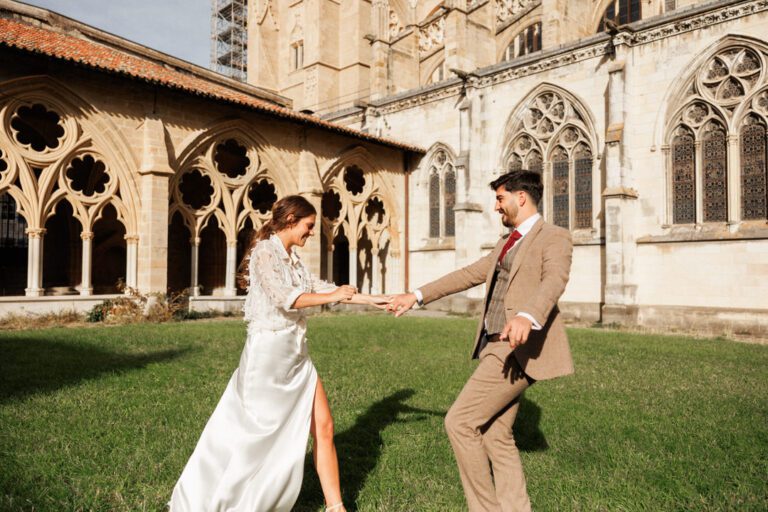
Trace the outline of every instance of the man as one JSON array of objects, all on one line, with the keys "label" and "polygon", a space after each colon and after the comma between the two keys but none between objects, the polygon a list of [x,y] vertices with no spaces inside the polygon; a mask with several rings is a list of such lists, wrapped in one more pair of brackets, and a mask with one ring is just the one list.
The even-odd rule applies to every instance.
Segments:
[{"label": "man", "polygon": [[537,211],[543,190],[540,175],[529,171],[513,171],[498,178],[489,185],[496,195],[495,210],[501,214],[502,224],[514,230],[501,238],[489,255],[414,291],[396,296],[388,307],[398,317],[417,304],[427,304],[445,296],[463,291],[485,282],[487,292],[484,304],[484,313],[477,330],[472,356],[480,359],[479,365],[448,412],[444,423],[456,457],[464,490],[470,511],[530,511],[530,505],[520,458],[511,432],[523,391],[535,382],[573,373],[573,365],[565,330],[557,304],[568,282],[572,255],[572,243],[569,231],[544,222]]}]

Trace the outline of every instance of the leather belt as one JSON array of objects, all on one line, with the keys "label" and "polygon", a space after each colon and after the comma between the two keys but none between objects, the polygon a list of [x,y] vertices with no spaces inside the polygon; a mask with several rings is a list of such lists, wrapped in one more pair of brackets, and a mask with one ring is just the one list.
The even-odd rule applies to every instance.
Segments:
[{"label": "leather belt", "polygon": [[487,342],[489,343],[502,341],[500,338],[500,333],[494,333],[496,334],[487,335]]}]

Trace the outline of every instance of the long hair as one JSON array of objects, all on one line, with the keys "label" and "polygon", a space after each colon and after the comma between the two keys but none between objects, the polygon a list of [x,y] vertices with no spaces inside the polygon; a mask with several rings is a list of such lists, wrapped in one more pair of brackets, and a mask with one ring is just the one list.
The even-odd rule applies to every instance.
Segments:
[{"label": "long hair", "polygon": [[302,219],[317,214],[315,207],[305,198],[299,195],[289,195],[278,200],[273,206],[271,212],[271,218],[257,231],[252,234],[246,248],[243,258],[238,266],[237,281],[238,286],[243,289],[249,285],[248,270],[251,252],[258,241],[267,239],[273,234],[293,226]]}]

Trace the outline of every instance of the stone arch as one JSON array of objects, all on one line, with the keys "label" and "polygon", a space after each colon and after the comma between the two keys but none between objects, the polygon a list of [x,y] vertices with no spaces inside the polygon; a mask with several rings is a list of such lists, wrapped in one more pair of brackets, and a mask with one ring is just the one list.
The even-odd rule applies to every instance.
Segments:
[{"label": "stone arch", "polygon": [[[273,201],[297,190],[296,177],[284,170],[289,168],[267,140],[243,119],[223,119],[208,129],[187,137],[177,158],[175,168],[179,170],[170,180],[169,222],[173,221],[175,215],[180,215],[190,232],[192,259],[191,284],[193,296],[200,293],[198,284],[203,283],[208,292],[230,296],[236,295],[235,279],[238,244],[242,247],[241,232],[249,222],[252,229],[258,229],[269,217],[271,208],[257,209],[253,203],[255,188],[265,182],[272,187]],[[196,180],[196,184],[190,181],[189,187],[205,190],[197,204],[189,204],[185,198],[185,179]],[[229,168],[219,153],[225,150],[236,152],[239,168]],[[210,244],[216,245],[216,258],[210,259],[207,251],[200,251],[200,244]],[[223,275],[212,279],[197,272],[201,265]],[[224,241],[212,229],[213,224],[223,233]],[[180,237],[173,237],[176,242],[181,243]],[[223,242],[225,249],[219,247]],[[182,249],[174,247],[177,252]]]},{"label": "stone arch", "polygon": [[[220,218],[220,225],[226,228],[227,241],[234,241],[237,236],[236,230],[245,222],[243,201],[247,198],[250,185],[265,178],[274,184],[279,198],[299,189],[295,179],[290,173],[280,171],[290,168],[272,148],[271,144],[243,119],[227,119],[214,124],[211,128],[188,138],[183,144],[175,167],[180,170],[171,180],[172,193],[177,186],[180,178],[192,168],[197,168],[208,172],[214,186],[214,206],[220,202],[224,209],[225,217]],[[231,180],[222,177],[213,164],[213,153],[217,145],[226,139],[234,139],[245,143],[250,155],[257,158],[256,162],[251,161],[249,169],[241,179]],[[195,232],[199,232],[203,224],[208,222],[212,210],[205,213],[195,224]],[[184,205],[172,200],[172,210],[184,209]]]},{"label": "stone arch", "polygon": [[[721,51],[734,46],[743,46],[752,48],[768,54],[768,43],[757,38],[745,35],[729,34],[711,44],[705,49],[698,53],[672,83],[681,85],[677,87],[669,87],[660,104],[656,117],[654,133],[654,139],[657,145],[663,145],[669,129],[669,120],[687,99],[696,94],[695,85],[696,77],[707,62]],[[743,113],[744,109],[738,109],[734,114],[734,120],[729,123],[729,129],[731,130],[738,126],[737,118]]]},{"label": "stone arch", "polygon": [[741,35],[727,35],[714,43],[695,57],[676,81],[681,86],[668,92],[659,109],[654,137],[663,150],[667,191],[665,219],[668,224],[688,224],[737,222],[743,220],[764,221],[764,213],[768,207],[766,198],[755,192],[755,188],[765,190],[766,172],[756,174],[746,142],[742,140],[742,126],[750,116],[755,115],[764,123],[768,120],[768,44],[755,38]]},{"label": "stone arch", "polygon": [[[117,201],[121,222],[130,238],[131,251],[126,263],[129,285],[135,285],[136,253],[138,234],[139,195],[133,172],[138,167],[128,143],[110,119],[96,111],[86,100],[59,82],[46,76],[35,76],[7,81],[0,85],[6,94],[0,102],[0,143],[12,164],[13,182],[6,183],[4,177],[0,189],[8,188],[28,222],[30,270],[27,293],[34,296],[44,293],[45,271],[45,253],[52,245],[42,243],[46,234],[45,227],[64,198],[71,207],[71,215],[80,225],[82,247],[77,249],[84,255],[89,255],[92,223],[105,202]],[[87,256],[82,258],[80,294],[89,295],[91,262]],[[95,177],[106,178],[97,191],[89,189]],[[81,173],[80,178],[73,178],[69,171]],[[73,185],[78,179],[86,188]],[[45,126],[36,123],[42,120]]]},{"label": "stone arch", "polygon": [[496,62],[502,62],[505,58],[506,49],[512,44],[519,34],[529,27],[538,23],[542,23],[542,32],[544,27],[543,22],[543,14],[539,9],[516,21],[504,29],[501,36],[497,41],[497,52]]},{"label": "stone arch", "polygon": [[428,58],[421,77],[420,84],[431,85],[439,83],[449,78],[447,68],[444,71],[442,79],[432,80],[434,73],[438,71],[438,69],[446,67],[446,60],[441,52],[438,52]]},{"label": "stone arch", "polygon": [[[435,142],[429,149],[421,161],[416,171],[416,187],[419,193],[414,206],[421,211],[428,212],[426,229],[418,229],[428,238],[434,240],[455,237],[455,217],[453,217],[453,206],[455,205],[457,176],[456,168],[457,153],[448,145],[441,142]],[[426,198],[426,203],[420,198]],[[420,221],[416,224],[422,226]]]},{"label": "stone arch", "polygon": [[[138,227],[138,211],[140,202],[137,184],[132,171],[139,166],[128,143],[108,116],[99,115],[88,102],[63,84],[47,76],[33,76],[3,82],[0,86],[11,100],[0,106],[0,116],[4,129],[0,130],[0,142],[5,134],[12,132],[8,128],[10,117],[18,106],[40,103],[54,108],[60,116],[67,118],[64,122],[66,134],[65,139],[59,148],[54,151],[47,151],[40,155],[33,155],[28,152],[16,150],[17,155],[34,165],[50,165],[68,158],[72,153],[80,150],[86,145],[98,153],[108,162],[118,181],[118,191],[127,208],[126,219],[128,232],[136,235]],[[45,195],[36,201],[37,209],[30,220],[30,227],[35,228],[45,221],[48,195],[52,193],[52,187],[56,184],[53,180],[46,183],[46,188],[42,191]],[[8,140],[10,146],[17,146],[13,141]]]},{"label": "stone arch", "polygon": [[518,104],[508,118],[498,145],[498,172],[502,173],[512,169],[526,168],[541,173],[544,186],[544,195],[539,208],[546,218],[570,229],[588,229],[595,233],[598,229],[595,205],[599,204],[600,176],[598,166],[600,141],[595,128],[594,117],[583,101],[575,95],[553,84],[543,83],[531,90]]},{"label": "stone arch", "polygon": [[[326,264],[330,266],[326,270],[326,276],[334,276],[334,272],[330,265],[332,261],[339,261],[339,255],[334,253],[335,242],[342,231],[348,241],[350,254],[349,263],[350,280],[356,283],[363,255],[358,254],[358,241],[364,239],[366,234],[371,243],[371,256],[379,254],[379,244],[387,231],[387,239],[391,240],[391,249],[388,254],[394,258],[399,258],[399,238],[397,202],[391,186],[385,178],[385,172],[375,161],[369,151],[359,145],[342,152],[321,174],[325,199],[335,194],[340,204],[338,216],[332,219],[323,211],[321,220]],[[366,210],[374,200],[380,202],[384,213],[380,222],[373,222]],[[345,182],[351,168],[365,179],[357,193],[350,190],[350,182]],[[369,290],[380,290],[384,282],[379,281],[383,273],[376,269],[372,274]],[[387,261],[373,263],[386,268]]]},{"label": "stone arch", "polygon": [[[602,142],[595,128],[596,124],[594,115],[581,98],[561,87],[549,82],[543,82],[535,87],[520,101],[510,114],[506,122],[497,145],[498,163],[498,171],[504,169],[514,139],[520,132],[525,116],[533,101],[543,93],[548,92],[557,94],[571,105],[576,118],[564,119],[558,129],[564,128],[565,123],[576,125],[585,130],[597,153],[597,148],[602,146]],[[548,151],[549,146],[543,146],[542,150]],[[552,138],[557,134],[553,133]]]}]

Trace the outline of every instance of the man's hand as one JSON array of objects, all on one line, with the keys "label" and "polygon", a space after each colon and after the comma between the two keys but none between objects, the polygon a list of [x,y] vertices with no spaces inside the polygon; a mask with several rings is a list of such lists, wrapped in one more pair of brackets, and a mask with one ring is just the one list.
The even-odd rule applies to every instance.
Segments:
[{"label": "man's hand", "polygon": [[393,313],[397,318],[412,308],[417,301],[416,295],[412,293],[402,293],[404,294],[395,295],[392,300],[387,306],[387,310]]},{"label": "man's hand", "polygon": [[339,302],[351,299],[356,292],[356,288],[350,285],[341,285],[335,290],[330,293],[335,302]]},{"label": "man's hand", "polygon": [[500,340],[509,340],[510,346],[513,349],[520,345],[524,344],[527,340],[532,328],[532,322],[523,316],[515,316],[512,320],[508,321],[500,334]]}]

